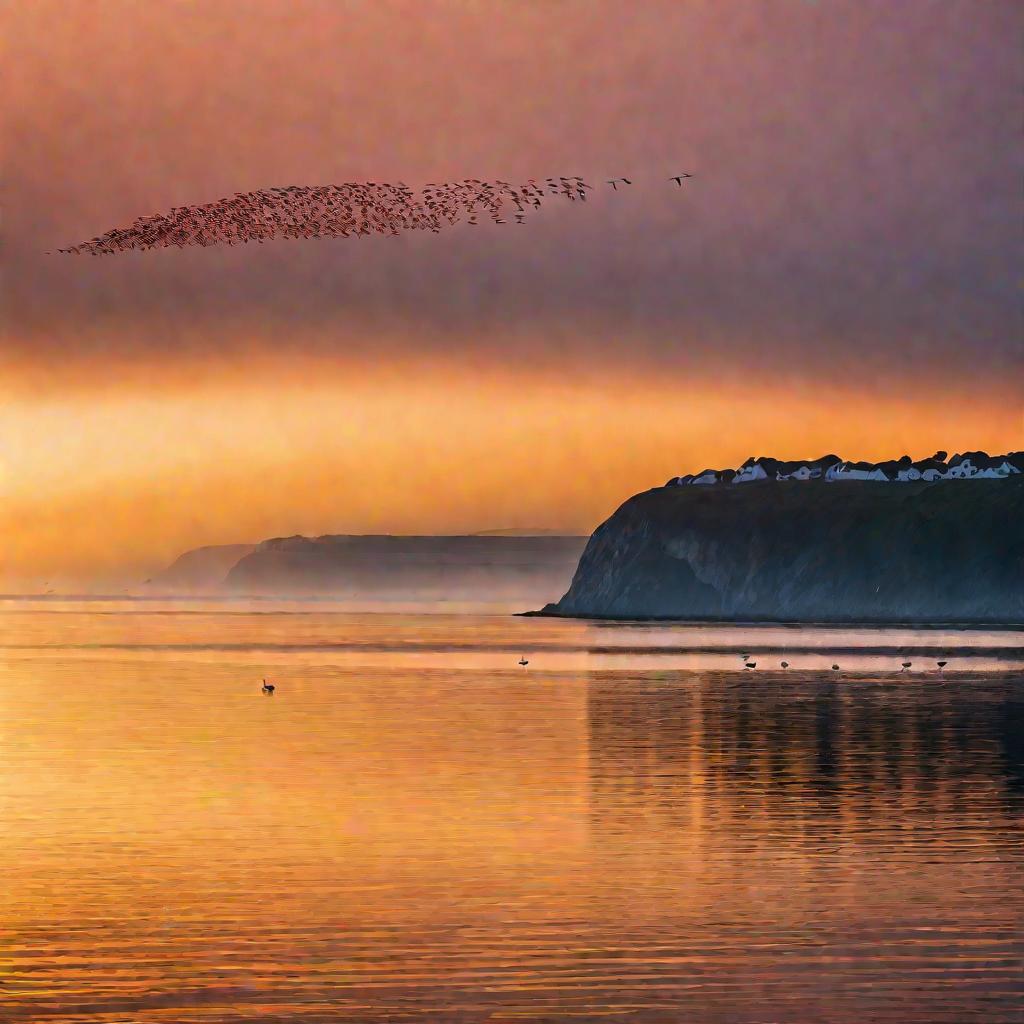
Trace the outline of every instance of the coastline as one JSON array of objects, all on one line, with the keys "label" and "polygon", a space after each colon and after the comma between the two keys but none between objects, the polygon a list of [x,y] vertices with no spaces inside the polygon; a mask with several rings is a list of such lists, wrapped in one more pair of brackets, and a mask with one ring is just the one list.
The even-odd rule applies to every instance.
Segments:
[{"label": "coastline", "polygon": [[564,619],[602,623],[643,624],[763,626],[767,625],[790,628],[827,627],[837,626],[871,628],[946,629],[1015,631],[1024,629],[1024,620],[976,619],[925,620],[846,617],[803,619],[764,617],[678,616],[627,616],[592,614],[576,614],[559,611],[552,603],[542,608],[513,613],[518,617],[530,617]]}]

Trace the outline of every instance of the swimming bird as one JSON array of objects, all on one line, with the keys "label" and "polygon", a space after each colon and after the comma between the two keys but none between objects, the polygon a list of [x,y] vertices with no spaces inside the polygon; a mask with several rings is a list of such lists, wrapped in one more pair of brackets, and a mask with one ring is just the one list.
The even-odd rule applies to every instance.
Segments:
[{"label": "swimming bird", "polygon": [[745,669],[756,669],[756,662],[745,662]]},{"label": "swimming bird", "polygon": [[524,667],[529,664],[528,658],[527,660],[524,654],[519,660],[518,664]]},{"label": "swimming bird", "polygon": [[783,669],[787,669],[789,667],[789,663],[786,661],[782,661],[780,664]]},{"label": "swimming bird", "polygon": [[907,661],[901,663],[901,672],[906,670],[912,666],[912,662]]},{"label": "swimming bird", "polygon": [[832,670],[834,671],[838,671],[841,667],[837,664],[833,664],[832,666]]},{"label": "swimming bird", "polygon": [[276,688],[274,684],[268,684],[264,678],[262,688],[262,692],[268,695],[273,695]]},{"label": "swimming bird", "polygon": [[945,661],[937,661],[937,665],[940,670],[944,668],[947,664],[949,662]]},{"label": "swimming bird", "polygon": [[687,173],[682,173],[679,175],[673,176],[668,180],[672,180],[676,181],[677,185],[681,187],[683,178],[690,178],[694,175]]}]

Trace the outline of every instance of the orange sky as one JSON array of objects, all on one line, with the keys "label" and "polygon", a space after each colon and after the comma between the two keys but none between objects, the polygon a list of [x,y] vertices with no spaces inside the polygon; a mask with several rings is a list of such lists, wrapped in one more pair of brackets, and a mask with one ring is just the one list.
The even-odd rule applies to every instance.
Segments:
[{"label": "orange sky", "polygon": [[315,366],[263,367],[252,382],[228,378],[156,391],[116,387],[46,399],[36,393],[0,407],[0,526],[6,539],[5,574],[9,580],[140,578],[191,545],[248,541],[299,532],[451,532],[510,527],[549,527],[588,533],[630,494],[708,464],[735,465],[748,455],[813,456],[834,450],[852,457],[878,458],[904,453],[927,456],[939,447],[1018,448],[1024,421],[1020,408],[970,405],[940,392],[862,396],[854,389],[824,386],[809,389],[771,380],[751,388],[737,374],[714,387],[644,378],[556,382],[523,370],[468,373],[451,367],[365,370],[350,377]]},{"label": "orange sky", "polygon": [[[653,0],[638,7],[602,0],[481,4],[464,0],[254,0],[242,15],[234,2],[138,4],[122,0],[39,0],[4,9],[5,58],[3,316],[0,322],[0,584],[140,578],[190,546],[302,532],[447,532],[517,526],[590,530],[631,493],[706,465],[733,465],[748,455],[882,457],[947,449],[1024,449],[1024,326],[1020,302],[1022,141],[1019,129],[1019,4],[777,0]],[[634,188],[544,210],[521,229],[455,229],[442,235],[138,253],[107,259],[44,256],[44,252],[160,210],[262,186],[364,180],[434,181],[470,176],[516,179],[545,174],[633,175]],[[697,174],[683,191],[666,179],[683,169]]]}]

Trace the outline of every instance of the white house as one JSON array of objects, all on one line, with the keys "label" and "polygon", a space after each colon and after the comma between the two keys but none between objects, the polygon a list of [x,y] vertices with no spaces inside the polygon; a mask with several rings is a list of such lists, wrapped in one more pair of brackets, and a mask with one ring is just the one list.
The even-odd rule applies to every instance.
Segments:
[{"label": "white house", "polygon": [[919,479],[926,482],[931,482],[946,478],[947,464],[940,459],[932,458],[916,461],[911,464],[902,466],[898,479],[915,480]]},{"label": "white house", "polygon": [[1019,471],[1013,464],[1006,460],[996,464],[994,459],[993,464],[981,469],[978,469],[973,478],[1002,479],[1010,475],[1019,473]]},{"label": "white house", "polygon": [[945,479],[968,479],[973,477],[977,474],[977,470],[973,465],[969,457],[964,457],[954,465],[951,464],[945,475]]},{"label": "white house", "polygon": [[768,476],[763,466],[758,463],[750,463],[741,467],[737,472],[732,481],[735,484],[750,482],[767,479]]},{"label": "white house", "polygon": [[844,462],[831,467],[826,478],[831,481],[859,480],[864,481],[878,481],[887,482],[888,478],[883,470],[868,463],[858,463]]}]

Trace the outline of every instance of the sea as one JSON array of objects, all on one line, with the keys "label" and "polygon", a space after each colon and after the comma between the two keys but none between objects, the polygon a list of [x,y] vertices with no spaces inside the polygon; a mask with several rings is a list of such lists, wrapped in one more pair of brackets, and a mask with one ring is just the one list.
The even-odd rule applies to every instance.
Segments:
[{"label": "sea", "polygon": [[1024,1021],[1024,630],[619,623],[519,617],[493,607],[354,607],[328,602],[81,599],[0,600],[0,1022],[102,1024],[599,1022],[603,1024],[1005,1024]]}]

